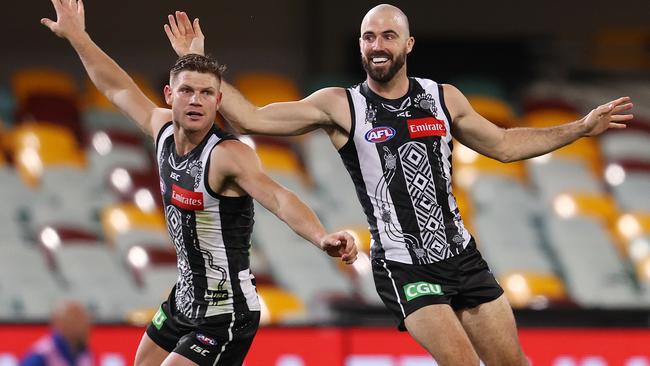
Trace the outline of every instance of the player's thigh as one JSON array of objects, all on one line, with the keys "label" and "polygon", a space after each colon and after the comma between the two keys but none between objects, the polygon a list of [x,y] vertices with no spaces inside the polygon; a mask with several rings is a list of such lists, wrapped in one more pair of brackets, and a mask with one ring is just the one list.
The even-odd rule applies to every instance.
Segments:
[{"label": "player's thigh", "polygon": [[136,353],[135,362],[135,366],[156,366],[161,365],[166,358],[170,353],[164,349],[156,344],[145,332],[142,337]]},{"label": "player's thigh", "polygon": [[512,310],[505,296],[502,295],[496,299],[471,308],[456,311],[460,321],[481,359],[487,366],[496,365],[528,365],[527,361],[520,346],[515,321]]},{"label": "player's thigh", "polygon": [[479,365],[479,359],[477,354],[474,350],[469,338],[455,313],[449,305],[445,304],[437,304],[423,307],[415,311],[406,317],[405,322],[405,326],[413,338],[429,352],[440,366],[472,366]]}]

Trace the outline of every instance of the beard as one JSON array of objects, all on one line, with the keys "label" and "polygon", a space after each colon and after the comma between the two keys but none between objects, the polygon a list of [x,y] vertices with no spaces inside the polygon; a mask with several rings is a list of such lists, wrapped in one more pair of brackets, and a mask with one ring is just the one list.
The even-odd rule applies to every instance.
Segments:
[{"label": "beard", "polygon": [[[397,72],[402,68],[405,63],[406,59],[406,51],[405,51],[392,58],[391,59],[391,55],[386,53],[376,54],[371,55],[369,58],[362,54],[361,57],[361,61],[364,69],[367,73],[370,78],[377,82],[384,83],[391,81]],[[381,70],[374,68],[370,60],[374,56],[385,56],[391,60],[391,64],[389,68],[384,70]]]}]

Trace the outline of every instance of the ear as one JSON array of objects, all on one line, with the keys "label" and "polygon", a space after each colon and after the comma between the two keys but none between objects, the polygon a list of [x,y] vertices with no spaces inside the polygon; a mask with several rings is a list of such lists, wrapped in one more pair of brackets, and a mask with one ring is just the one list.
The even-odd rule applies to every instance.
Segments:
[{"label": "ear", "polygon": [[411,36],[411,37],[408,38],[407,43],[407,54],[411,52],[414,46],[415,42],[415,38]]},{"label": "ear", "polygon": [[216,96],[216,111],[218,111],[220,107],[222,101],[223,93],[220,91],[218,91],[218,94]]},{"label": "ear", "polygon": [[172,90],[170,86],[168,85],[167,84],[164,88],[164,95],[166,104],[171,107],[172,105],[173,99]]}]

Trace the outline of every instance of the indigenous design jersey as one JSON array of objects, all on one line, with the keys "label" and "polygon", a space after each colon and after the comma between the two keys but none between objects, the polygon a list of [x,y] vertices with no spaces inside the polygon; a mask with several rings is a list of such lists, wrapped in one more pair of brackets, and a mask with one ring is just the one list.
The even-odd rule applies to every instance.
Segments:
[{"label": "indigenous design jersey", "polygon": [[221,141],[235,138],[214,126],[200,144],[184,156],[177,155],[173,134],[173,126],[170,122],[161,129],[156,144],[161,189],[168,231],[176,250],[179,275],[175,292],[176,308],[186,317],[195,318],[252,310],[259,311],[260,307],[254,285],[254,277],[249,268],[249,257],[250,241],[254,220],[253,202],[250,196],[236,197],[221,196],[211,190],[208,183],[208,170],[212,149]]},{"label": "indigenous design jersey", "polygon": [[357,194],[368,220],[373,241],[371,251],[372,258],[381,258],[409,264],[427,264],[437,262],[459,254],[472,239],[463,224],[451,186],[451,163],[452,137],[450,131],[451,118],[444,103],[443,88],[432,80],[409,78],[409,90],[406,96],[393,100],[388,100],[372,92],[365,82],[347,90],[352,116],[352,122],[349,141],[338,151],[356,187]]}]

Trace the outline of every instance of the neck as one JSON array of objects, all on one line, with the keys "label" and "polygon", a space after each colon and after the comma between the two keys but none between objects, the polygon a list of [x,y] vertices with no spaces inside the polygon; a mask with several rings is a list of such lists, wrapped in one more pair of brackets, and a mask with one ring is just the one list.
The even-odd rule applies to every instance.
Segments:
[{"label": "neck", "polygon": [[199,145],[209,130],[213,126],[209,126],[206,130],[193,131],[189,131],[180,127],[178,123],[174,122],[174,140],[176,148],[176,153],[181,156],[186,154]]},{"label": "neck", "polygon": [[409,81],[406,72],[406,67],[402,67],[389,82],[379,82],[374,80],[368,76],[367,79],[367,83],[369,87],[373,92],[382,97],[388,99],[396,99],[402,97],[407,94],[409,87]]}]

